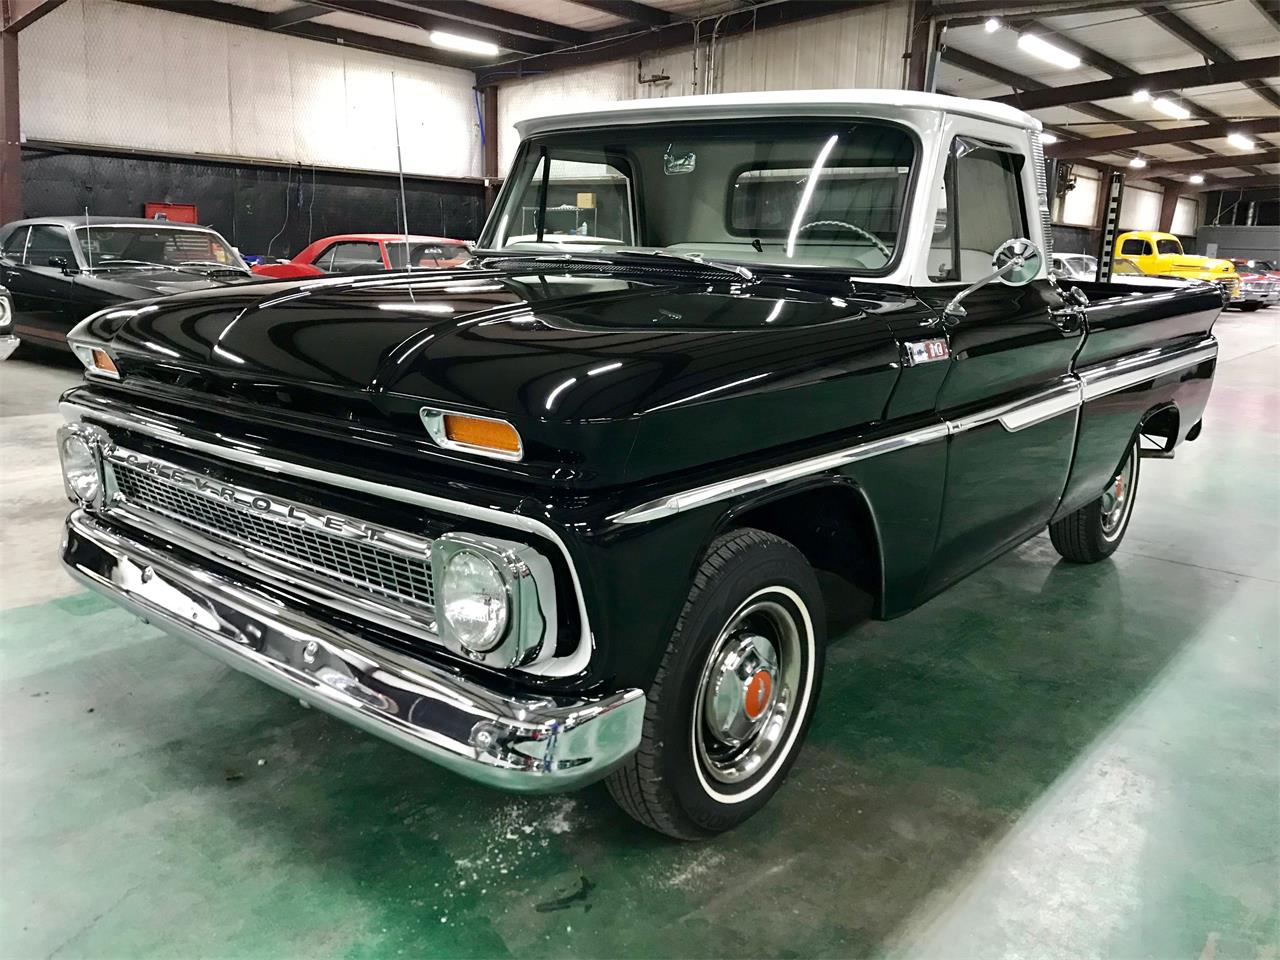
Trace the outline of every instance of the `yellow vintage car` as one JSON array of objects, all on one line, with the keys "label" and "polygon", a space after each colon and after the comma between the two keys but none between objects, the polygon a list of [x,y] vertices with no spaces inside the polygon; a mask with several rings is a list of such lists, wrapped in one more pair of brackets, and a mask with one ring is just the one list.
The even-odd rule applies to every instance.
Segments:
[{"label": "yellow vintage car", "polygon": [[1232,301],[1241,295],[1240,282],[1233,263],[1229,260],[1186,254],[1179,239],[1173,234],[1155,231],[1132,231],[1120,235],[1116,242],[1116,257],[1132,261],[1144,274],[1202,280],[1217,284]]}]

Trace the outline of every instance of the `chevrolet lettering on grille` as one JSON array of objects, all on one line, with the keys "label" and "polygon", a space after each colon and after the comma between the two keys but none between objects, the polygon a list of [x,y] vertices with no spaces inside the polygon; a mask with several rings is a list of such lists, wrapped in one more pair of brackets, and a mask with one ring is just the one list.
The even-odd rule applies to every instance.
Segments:
[{"label": "chevrolet lettering on grille", "polygon": [[117,450],[111,461],[145,473],[199,495],[288,524],[322,530],[326,534],[352,540],[378,544],[417,557],[429,557],[431,549],[431,540],[357,520],[349,517],[317,511],[303,504],[271,497],[265,494],[191,471],[131,451]]}]

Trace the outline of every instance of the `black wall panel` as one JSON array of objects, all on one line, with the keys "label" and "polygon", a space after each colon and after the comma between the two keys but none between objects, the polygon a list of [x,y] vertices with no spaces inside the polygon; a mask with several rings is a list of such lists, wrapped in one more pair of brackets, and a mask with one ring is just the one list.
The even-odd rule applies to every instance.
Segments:
[{"label": "black wall panel", "polygon": [[[299,252],[310,240],[347,232],[400,232],[400,188],[396,175],[335,172],[296,166],[287,168],[184,159],[23,148],[23,201],[26,216],[82,215],[86,206],[93,215],[142,216],[144,202],[195,203],[200,222],[220,231],[245,254],[287,257]],[[484,216],[484,189],[478,184],[406,177],[405,186],[409,232],[472,240],[478,235]]]}]

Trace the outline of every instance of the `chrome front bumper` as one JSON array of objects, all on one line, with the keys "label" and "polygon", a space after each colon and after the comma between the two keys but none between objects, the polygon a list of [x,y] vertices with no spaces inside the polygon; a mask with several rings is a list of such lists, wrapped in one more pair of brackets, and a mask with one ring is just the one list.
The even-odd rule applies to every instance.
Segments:
[{"label": "chrome front bumper", "polygon": [[250,585],[138,542],[80,509],[68,515],[62,551],[64,564],[73,577],[165,631],[191,643],[230,666],[460,774],[496,787],[523,792],[552,792],[576,788],[602,777],[638,747],[645,700],[639,689],[584,700],[505,696],[440,668],[377,645],[285,605]]},{"label": "chrome front bumper", "polygon": [[7,360],[20,344],[20,340],[17,336],[9,335],[0,336],[0,361]]}]

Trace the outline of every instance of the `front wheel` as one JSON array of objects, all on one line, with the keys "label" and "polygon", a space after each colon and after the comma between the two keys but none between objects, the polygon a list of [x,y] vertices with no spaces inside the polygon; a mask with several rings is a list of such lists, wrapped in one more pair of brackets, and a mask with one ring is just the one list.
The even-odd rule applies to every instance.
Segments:
[{"label": "front wheel", "polygon": [[1253,312],[1261,309],[1264,304],[1260,302],[1251,302],[1240,304],[1240,309],[1245,312]]},{"label": "front wheel", "polygon": [[700,839],[731,829],[758,812],[778,789],[800,749],[819,692],[825,647],[823,602],[816,577],[803,555],[791,543],[757,529],[740,529],[716,539],[703,560],[648,695],[641,746],[606,782],[613,797],[628,814],[647,826],[678,839]]},{"label": "front wheel", "polygon": [[1109,483],[1100,498],[1049,525],[1050,540],[1062,557],[1071,562],[1094,563],[1109,557],[1117,549],[1127,530],[1137,493],[1141,461],[1139,441],[1135,439],[1118,473]]}]

